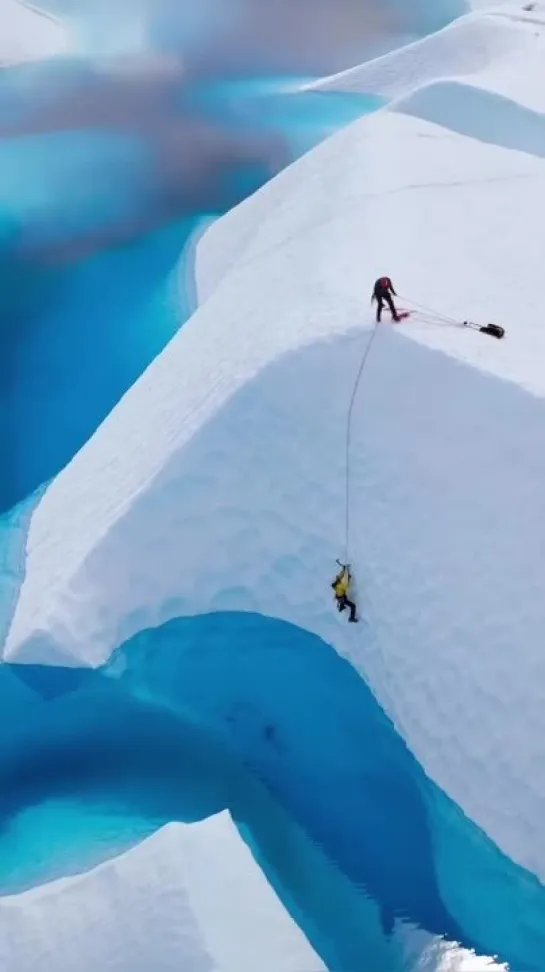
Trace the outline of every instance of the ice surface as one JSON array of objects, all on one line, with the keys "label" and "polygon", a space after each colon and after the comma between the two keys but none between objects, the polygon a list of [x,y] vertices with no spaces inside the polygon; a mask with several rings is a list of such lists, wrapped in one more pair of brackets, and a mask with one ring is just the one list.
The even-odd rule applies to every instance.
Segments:
[{"label": "ice surface", "polygon": [[393,954],[383,935],[398,915],[418,926],[485,951],[488,945],[534,969],[543,939],[545,896],[542,889],[510,861],[428,780],[359,674],[327,644],[304,630],[249,612],[216,612],[172,621],[140,633],[122,646],[101,670],[20,665],[0,667],[0,709],[11,730],[0,746],[0,894],[14,894],[56,878],[79,874],[135,845],[167,822],[197,820],[228,807],[246,835],[263,870],[330,969],[341,970],[368,966],[393,972]]},{"label": "ice surface", "polygon": [[[197,267],[200,308],[41,500],[30,521],[26,573],[5,651],[10,661],[99,665],[130,635],[175,616],[218,610],[251,610],[290,621],[321,636],[357,665],[430,777],[516,862],[545,881],[543,738],[543,580],[545,460],[540,445],[545,414],[545,340],[537,304],[545,231],[535,212],[545,186],[541,133],[543,42],[538,24],[511,15],[471,16],[435,37],[350,74],[350,83],[395,98],[392,109],[364,119],[312,152],[210,230],[199,245]],[[356,407],[352,446],[351,555],[366,625],[348,628],[331,608],[328,584],[335,557],[343,552],[346,412],[359,359],[370,333],[369,291],[376,275],[388,271],[403,295],[457,317],[496,321],[508,329],[504,343],[455,329],[418,324],[380,330]]]},{"label": "ice surface", "polygon": [[[198,253],[198,282],[204,302],[188,325],[129,393],[84,450],[51,487],[33,516],[29,533],[27,574],[7,644],[7,658],[49,660],[59,653],[97,665],[124,637],[175,614],[245,605],[315,630],[356,660],[434,778],[513,856],[545,877],[545,844],[540,836],[545,787],[535,770],[541,753],[540,629],[544,622],[540,564],[544,464],[537,443],[543,415],[543,395],[545,339],[539,320],[537,291],[519,284],[539,279],[545,232],[533,211],[545,178],[544,163],[533,155],[486,144],[414,117],[385,111],[351,127],[310,154],[205,234]],[[496,320],[509,328],[504,344],[452,330],[415,325],[400,332],[383,331],[357,412],[354,451],[355,536],[352,553],[377,646],[372,650],[332,616],[324,581],[342,542],[343,447],[347,398],[364,337],[369,284],[386,264],[401,292],[450,314]],[[294,379],[298,366],[311,371],[304,385]]]},{"label": "ice surface", "polygon": [[[545,36],[539,28],[545,26],[545,8],[542,8],[541,21],[536,23],[536,16],[516,7],[517,14],[485,11],[460,18],[439,32],[362,65],[314,83],[308,87],[321,90],[371,92],[395,97],[404,97],[412,91],[446,78],[463,80],[472,85],[502,94],[527,107],[540,111],[545,110],[545,97],[542,86],[536,83],[542,62]],[[498,129],[505,137],[507,126],[499,124]]]},{"label": "ice surface", "polygon": [[68,48],[68,32],[65,27],[48,15],[33,6],[18,0],[0,0],[0,66],[34,60],[60,53]]},{"label": "ice surface", "polygon": [[82,972],[170,972],[175,968],[190,972],[290,972],[320,972],[324,967],[275,896],[226,812],[194,825],[169,825],[130,852],[76,879],[58,881],[24,894],[0,900],[0,967],[11,972],[31,972],[39,967],[44,972],[71,972],[76,968]]}]

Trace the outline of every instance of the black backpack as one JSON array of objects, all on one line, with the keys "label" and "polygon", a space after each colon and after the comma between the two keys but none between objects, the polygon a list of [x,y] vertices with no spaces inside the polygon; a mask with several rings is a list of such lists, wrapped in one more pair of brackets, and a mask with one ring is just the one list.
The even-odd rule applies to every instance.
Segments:
[{"label": "black backpack", "polygon": [[481,333],[487,334],[495,337],[499,339],[503,338],[505,334],[505,329],[498,325],[493,324],[489,324],[486,326],[481,326],[479,329]]}]

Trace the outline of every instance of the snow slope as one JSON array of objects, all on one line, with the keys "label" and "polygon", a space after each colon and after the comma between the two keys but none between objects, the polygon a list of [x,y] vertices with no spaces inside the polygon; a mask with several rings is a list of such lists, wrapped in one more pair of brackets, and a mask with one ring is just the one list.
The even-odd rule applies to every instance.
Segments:
[{"label": "snow slope", "polygon": [[53,18],[34,7],[19,0],[0,0],[0,67],[50,56],[66,50],[68,46],[68,31]]},{"label": "snow slope", "polygon": [[200,823],[189,825],[169,825],[127,854],[75,879],[57,881],[22,895],[4,898],[0,901],[0,967],[11,972],[31,972],[39,967],[44,972],[115,970],[119,972],[166,972],[177,967],[191,972],[281,972],[320,972],[324,967],[283,908],[239,836],[227,811]]},{"label": "snow slope", "polygon": [[[251,610],[290,621],[322,636],[357,666],[427,772],[512,859],[545,882],[545,778],[543,764],[545,662],[541,646],[544,623],[545,461],[540,445],[545,414],[545,336],[540,323],[537,288],[520,284],[540,280],[545,229],[534,213],[545,192],[544,131],[541,118],[542,38],[534,23],[475,14],[428,40],[353,73],[350,81],[396,98],[391,108],[358,122],[305,157],[206,233],[196,255],[200,308],[36,505],[28,530],[26,569],[4,652],[11,661],[100,665],[125,638],[171,617],[217,610]],[[372,330],[368,301],[372,280],[381,272],[389,272],[403,295],[451,315],[501,323],[509,330],[506,342],[423,323],[379,330],[357,403],[351,443],[350,555],[367,624],[350,628],[332,610],[328,580],[344,544],[346,414],[359,361]]]},{"label": "snow slope", "polygon": [[[309,89],[376,93],[392,98],[405,98],[412,92],[439,81],[455,78],[473,86],[503,95],[523,106],[539,111],[545,110],[545,94],[539,82],[545,41],[545,8],[541,7],[541,14],[525,13],[520,7],[513,5],[517,13],[511,13],[508,6],[497,12],[475,12],[457,20],[440,31],[375,60],[310,85]],[[505,136],[507,132],[498,125],[498,133]]]}]

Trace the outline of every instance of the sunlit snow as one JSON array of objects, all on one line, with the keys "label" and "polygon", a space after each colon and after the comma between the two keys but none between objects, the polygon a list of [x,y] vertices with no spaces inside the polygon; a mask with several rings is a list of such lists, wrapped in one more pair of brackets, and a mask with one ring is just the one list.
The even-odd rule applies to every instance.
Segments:
[{"label": "sunlit snow", "polygon": [[[540,971],[545,950],[544,600],[545,462],[543,451],[545,337],[538,306],[545,240],[539,205],[545,194],[545,5],[506,2],[474,9],[428,36],[404,37],[373,60],[293,87],[373,100],[358,119],[303,155],[197,237],[168,278],[168,309],[188,318],[64,469],[0,520],[1,630],[5,635],[0,692],[11,730],[0,743],[2,842],[0,926],[5,928],[0,957],[9,972],[71,969],[81,953],[92,970],[194,970],[311,972],[373,961],[387,972],[480,972],[506,960],[514,970]],[[400,305],[415,309],[409,321],[379,327],[358,391],[347,454],[347,412],[359,366],[374,329],[371,284],[384,272],[393,277]],[[330,586],[337,558],[349,554],[362,623],[352,626],[335,611]],[[506,328],[503,342],[454,324],[467,319]]]}]

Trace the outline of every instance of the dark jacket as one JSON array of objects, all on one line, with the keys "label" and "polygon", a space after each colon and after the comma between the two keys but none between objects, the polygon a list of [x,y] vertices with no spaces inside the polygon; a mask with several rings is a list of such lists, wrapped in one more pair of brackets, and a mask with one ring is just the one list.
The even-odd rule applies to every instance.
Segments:
[{"label": "dark jacket", "polygon": [[389,277],[382,277],[377,279],[374,285],[373,294],[373,299],[385,299],[387,295],[392,294],[397,296],[392,283]]}]

